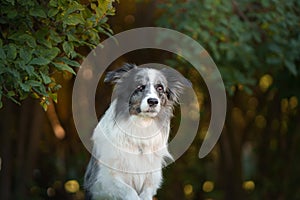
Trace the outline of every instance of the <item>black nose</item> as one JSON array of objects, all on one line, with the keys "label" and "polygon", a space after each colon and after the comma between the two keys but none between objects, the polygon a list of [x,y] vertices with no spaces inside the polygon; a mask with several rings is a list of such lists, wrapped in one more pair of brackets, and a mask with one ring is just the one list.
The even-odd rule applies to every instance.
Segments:
[{"label": "black nose", "polygon": [[154,98],[151,98],[147,99],[147,101],[150,107],[155,106],[158,104],[158,99]]}]

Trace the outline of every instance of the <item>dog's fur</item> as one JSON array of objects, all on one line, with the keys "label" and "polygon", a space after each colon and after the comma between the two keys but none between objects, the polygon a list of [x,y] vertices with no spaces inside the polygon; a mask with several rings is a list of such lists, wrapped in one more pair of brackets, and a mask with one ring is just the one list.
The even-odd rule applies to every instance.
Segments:
[{"label": "dog's fur", "polygon": [[172,157],[168,151],[167,146],[170,128],[170,120],[173,114],[173,106],[178,101],[179,95],[186,86],[190,86],[190,82],[174,70],[167,68],[161,70],[150,68],[140,68],[132,64],[126,64],[119,69],[107,73],[104,82],[111,82],[116,84],[114,90],[111,104],[95,129],[92,137],[93,145],[93,155],[86,170],[84,186],[87,192],[87,199],[142,200],[151,200],[160,186],[162,181],[162,168],[167,158],[172,159]]}]

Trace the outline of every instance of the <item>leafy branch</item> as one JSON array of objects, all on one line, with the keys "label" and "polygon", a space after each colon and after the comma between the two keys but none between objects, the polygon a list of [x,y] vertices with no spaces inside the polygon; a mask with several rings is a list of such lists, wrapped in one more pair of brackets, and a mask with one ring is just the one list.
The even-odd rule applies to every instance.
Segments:
[{"label": "leafy branch", "polygon": [[21,101],[29,96],[40,99],[41,105],[46,109],[51,99],[57,102],[56,95],[57,90],[61,87],[54,77],[54,73],[69,73],[75,75],[75,68],[80,66],[80,60],[84,57],[84,53],[80,47],[88,47],[92,49],[100,43],[102,35],[111,35],[112,31],[107,23],[107,16],[114,15],[115,11],[113,4],[114,0],[78,0],[74,1],[68,0],[50,0],[46,1],[30,0],[5,0],[0,3],[0,66],[0,109],[2,105],[3,98],[7,98],[19,104]]}]

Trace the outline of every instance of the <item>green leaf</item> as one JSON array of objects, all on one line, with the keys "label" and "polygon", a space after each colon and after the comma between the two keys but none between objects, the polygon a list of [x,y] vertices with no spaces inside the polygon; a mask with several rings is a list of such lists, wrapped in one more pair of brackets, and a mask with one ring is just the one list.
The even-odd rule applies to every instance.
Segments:
[{"label": "green leaf", "polygon": [[7,47],[7,58],[13,60],[16,58],[17,54],[17,50],[16,45],[13,44],[9,44]]},{"label": "green leaf", "polygon": [[31,86],[29,84],[25,83],[20,83],[20,86],[22,90],[26,92],[30,92]]},{"label": "green leaf", "polygon": [[47,111],[48,107],[48,105],[45,101],[41,101],[40,104],[44,110],[45,111]]},{"label": "green leaf", "polygon": [[72,43],[70,42],[66,42],[66,40],[63,44],[63,49],[64,51],[67,55],[69,57],[73,54],[74,50],[74,47]]},{"label": "green leaf", "polygon": [[30,15],[36,17],[47,18],[47,16],[45,12],[42,7],[36,7],[32,9],[29,11],[29,13]]},{"label": "green leaf", "polygon": [[6,72],[10,73],[10,75],[11,75],[13,79],[18,80],[20,79],[20,73],[17,69],[13,68],[6,68]]},{"label": "green leaf", "polygon": [[7,94],[8,97],[12,97],[16,95],[15,91],[8,91]]},{"label": "green leaf", "polygon": [[6,2],[11,3],[11,5],[15,5],[15,0],[6,0]]},{"label": "green leaf", "polygon": [[27,43],[28,45],[29,46],[33,48],[37,47],[36,46],[36,41],[34,37],[28,34],[26,34],[19,32],[17,32],[8,37],[9,39],[21,42],[22,43]]},{"label": "green leaf", "polygon": [[34,90],[41,95],[47,97],[49,96],[44,85],[41,83],[39,84],[41,85],[33,87],[32,89]]},{"label": "green leaf", "polygon": [[97,7],[98,6],[94,3],[91,3],[91,7],[94,11]]},{"label": "green leaf", "polygon": [[21,101],[25,99],[29,96],[29,92],[26,92],[22,90],[19,90],[19,98]]},{"label": "green leaf", "polygon": [[68,33],[67,35],[68,41],[78,41],[78,39],[73,35],[75,34],[72,34]]},{"label": "green leaf", "polygon": [[26,65],[32,58],[32,51],[28,50],[28,48],[21,48],[20,51],[20,55],[21,59],[23,59]]},{"label": "green leaf", "polygon": [[271,43],[271,45],[270,43],[268,47],[270,51],[275,53],[280,54],[282,50],[280,46],[279,45],[275,43]]},{"label": "green leaf", "polygon": [[53,91],[57,91],[63,87],[59,84],[57,84],[53,87],[52,88]]},{"label": "green leaf", "polygon": [[18,13],[16,9],[12,9],[7,12],[7,17],[10,19],[14,19],[18,14]]},{"label": "green leaf", "polygon": [[16,33],[12,33],[12,34],[8,36],[8,39],[19,41],[21,39],[19,39],[21,35],[25,34],[21,32],[14,32]]},{"label": "green leaf", "polygon": [[297,69],[295,63],[292,62],[288,60],[286,60],[284,61],[285,65],[291,73],[295,76],[297,76]]},{"label": "green leaf", "polygon": [[51,83],[52,81],[50,77],[42,72],[40,72],[42,78],[44,83],[47,84]]},{"label": "green leaf", "polygon": [[58,97],[57,93],[49,93],[49,97],[56,103],[58,102],[57,97]]},{"label": "green leaf", "polygon": [[30,66],[25,66],[25,69],[28,75],[31,76],[35,75],[36,74],[33,66],[29,65]]},{"label": "green leaf", "polygon": [[104,16],[105,12],[104,14],[105,11],[99,7],[95,7],[97,8],[95,9],[97,18],[102,18],[100,17]]},{"label": "green leaf", "polygon": [[65,14],[65,15],[69,15],[74,12],[76,11],[80,11],[84,10],[84,7],[82,5],[75,1],[72,1],[72,5],[69,7],[68,8]]},{"label": "green leaf", "polygon": [[34,80],[29,80],[25,82],[27,83],[26,84],[30,85],[32,87],[40,87],[42,85],[41,82]]},{"label": "green leaf", "polygon": [[56,47],[52,48],[48,50],[44,50],[44,52],[43,57],[48,58],[46,59],[52,60],[60,53],[60,49]]},{"label": "green leaf", "polygon": [[25,42],[27,43],[29,47],[35,48],[37,46],[35,38],[29,35],[28,35],[23,39],[27,40]]},{"label": "green leaf", "polygon": [[49,48],[52,48],[52,44],[51,41],[47,40],[43,38],[41,39],[39,39],[38,42],[43,45]]},{"label": "green leaf", "polygon": [[35,99],[41,98],[40,97],[37,93],[33,91],[31,94],[31,98],[32,97]]},{"label": "green leaf", "polygon": [[57,5],[57,0],[50,0],[49,5],[49,6],[53,7],[57,7],[58,3]]},{"label": "green leaf", "polygon": [[266,58],[266,62],[271,65],[276,65],[281,64],[281,59],[278,57],[272,56],[270,56]]},{"label": "green leaf", "polygon": [[66,18],[66,19],[63,20],[63,24],[68,25],[72,25],[74,26],[80,24],[84,24],[85,21],[84,20],[82,16],[78,14],[70,14],[72,15],[68,15]]},{"label": "green leaf", "polygon": [[56,15],[58,15],[56,14],[60,11],[56,8],[51,8],[48,12],[48,17],[54,17]]},{"label": "green leaf", "polygon": [[58,58],[57,60],[63,62],[68,65],[75,67],[80,67],[80,63],[78,63],[78,62],[74,60],[70,60],[69,58],[65,57],[60,57],[62,58]]},{"label": "green leaf", "polygon": [[75,75],[76,75],[75,71],[70,67],[67,65],[62,63],[58,63],[52,62],[52,63],[55,67],[56,68],[61,71],[67,71]]},{"label": "green leaf", "polygon": [[5,60],[6,59],[6,55],[2,47],[0,49],[0,60]]},{"label": "green leaf", "polygon": [[50,32],[50,39],[56,43],[61,43],[64,39],[64,37],[58,36],[60,35],[56,32],[52,30],[48,31]]},{"label": "green leaf", "polygon": [[23,6],[27,8],[28,7],[33,7],[35,4],[35,0],[30,0],[22,1],[18,0],[17,2],[21,4]]},{"label": "green leaf", "polygon": [[51,61],[48,59],[41,57],[37,58],[35,58],[31,60],[30,64],[33,65],[46,65],[50,63]]}]

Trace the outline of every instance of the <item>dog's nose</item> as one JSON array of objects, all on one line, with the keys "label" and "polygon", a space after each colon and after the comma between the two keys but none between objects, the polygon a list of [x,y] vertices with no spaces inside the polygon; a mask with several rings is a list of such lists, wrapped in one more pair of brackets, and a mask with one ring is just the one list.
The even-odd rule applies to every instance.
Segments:
[{"label": "dog's nose", "polygon": [[148,103],[150,107],[156,106],[158,103],[158,99],[154,98],[149,98],[148,100],[147,98],[147,103]]}]

